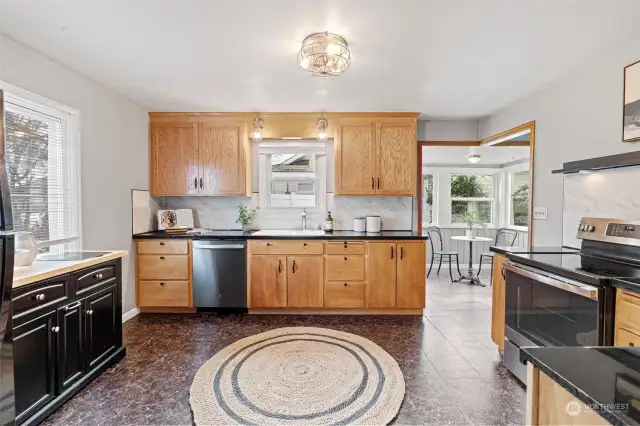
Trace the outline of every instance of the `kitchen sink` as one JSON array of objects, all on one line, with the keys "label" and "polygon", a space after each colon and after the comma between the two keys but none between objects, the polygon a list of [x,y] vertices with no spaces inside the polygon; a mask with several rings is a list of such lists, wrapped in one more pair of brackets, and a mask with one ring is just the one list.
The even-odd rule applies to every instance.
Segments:
[{"label": "kitchen sink", "polygon": [[261,236],[321,236],[326,234],[323,230],[261,230],[254,233],[252,235]]}]

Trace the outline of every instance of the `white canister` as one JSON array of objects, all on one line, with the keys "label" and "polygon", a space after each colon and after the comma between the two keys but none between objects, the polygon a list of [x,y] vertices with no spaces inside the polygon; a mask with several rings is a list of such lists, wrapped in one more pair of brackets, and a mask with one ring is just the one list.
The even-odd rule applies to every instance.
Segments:
[{"label": "white canister", "polygon": [[366,232],[371,233],[379,233],[381,230],[381,221],[380,216],[367,216],[366,219]]},{"label": "white canister", "polygon": [[366,221],[365,217],[355,217],[354,220],[353,224],[353,228],[354,232],[366,232]]}]

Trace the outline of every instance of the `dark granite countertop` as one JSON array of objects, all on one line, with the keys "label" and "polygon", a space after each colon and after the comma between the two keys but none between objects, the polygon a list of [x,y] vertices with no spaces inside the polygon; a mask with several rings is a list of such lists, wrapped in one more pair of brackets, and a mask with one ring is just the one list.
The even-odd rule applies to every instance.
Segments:
[{"label": "dark granite countertop", "polygon": [[640,424],[640,350],[636,348],[610,347],[562,347],[548,348],[521,348],[521,360],[530,362],[576,397],[614,425],[635,425]]},{"label": "dark granite countertop", "polygon": [[631,291],[631,292],[640,293],[640,278],[617,278],[610,281],[611,286],[624,290]]},{"label": "dark granite countertop", "polygon": [[542,254],[551,253],[556,253],[575,252],[579,250],[577,249],[567,247],[557,246],[544,246],[528,248],[524,247],[506,246],[491,246],[490,251],[500,254],[506,255],[508,253],[538,253]]},{"label": "dark granite countertop", "polygon": [[297,235],[275,236],[262,235],[256,236],[253,231],[248,232],[229,230],[216,230],[210,233],[201,235],[193,234],[170,235],[162,231],[155,231],[133,235],[132,239],[224,239],[263,239],[274,240],[281,239],[288,240],[292,239],[309,240],[427,240],[428,236],[412,231],[383,231],[379,233],[363,233],[351,231],[336,231],[322,235]]}]

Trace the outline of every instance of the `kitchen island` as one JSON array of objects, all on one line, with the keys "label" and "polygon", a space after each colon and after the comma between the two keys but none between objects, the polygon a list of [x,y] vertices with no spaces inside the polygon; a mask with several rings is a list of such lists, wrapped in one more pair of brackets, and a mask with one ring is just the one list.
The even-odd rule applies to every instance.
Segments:
[{"label": "kitchen island", "polygon": [[136,240],[137,268],[137,302],[142,312],[196,312],[193,304],[192,263],[193,248],[190,240],[246,240],[246,262],[247,308],[249,313],[361,314],[421,315],[424,307],[425,295],[426,236],[410,231],[385,231],[378,233],[359,233],[351,231],[337,231],[320,235],[257,235],[251,232],[233,231],[212,231],[203,235],[168,235],[161,231],[132,236]]},{"label": "kitchen island", "polygon": [[124,357],[125,351],[122,340],[122,297],[121,258],[127,255],[127,251],[89,253],[86,258],[75,260],[37,260],[29,266],[15,267],[12,292],[12,323],[15,389],[16,425],[37,424],[108,368]]}]

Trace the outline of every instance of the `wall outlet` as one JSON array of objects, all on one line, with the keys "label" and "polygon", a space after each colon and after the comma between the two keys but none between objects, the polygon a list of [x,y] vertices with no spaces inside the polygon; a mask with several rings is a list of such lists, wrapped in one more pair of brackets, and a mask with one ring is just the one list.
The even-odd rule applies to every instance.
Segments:
[{"label": "wall outlet", "polygon": [[536,220],[547,220],[547,207],[535,207],[534,205],[533,214],[533,219]]}]

